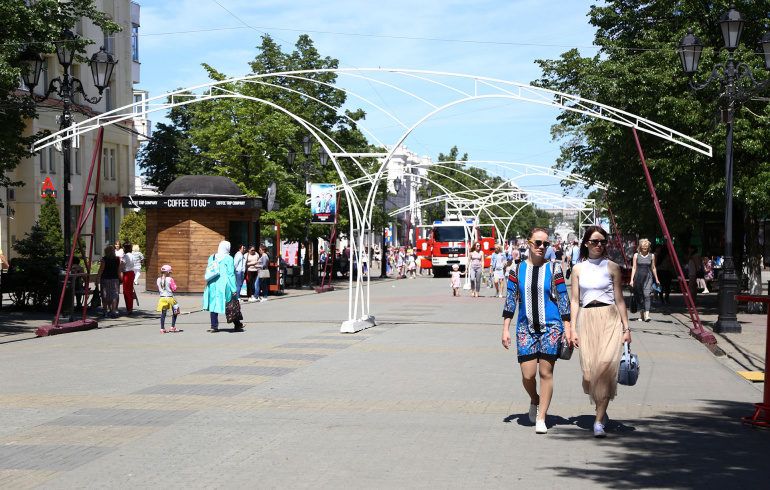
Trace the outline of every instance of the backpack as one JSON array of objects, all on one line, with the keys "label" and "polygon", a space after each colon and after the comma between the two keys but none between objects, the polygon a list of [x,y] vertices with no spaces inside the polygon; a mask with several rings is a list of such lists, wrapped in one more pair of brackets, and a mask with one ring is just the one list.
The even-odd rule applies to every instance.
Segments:
[{"label": "backpack", "polygon": [[[207,266],[205,273],[205,279],[207,283],[214,281],[219,278],[220,274],[220,263],[221,259],[217,260],[212,260]],[[212,258],[215,256],[213,255],[210,257]]]}]

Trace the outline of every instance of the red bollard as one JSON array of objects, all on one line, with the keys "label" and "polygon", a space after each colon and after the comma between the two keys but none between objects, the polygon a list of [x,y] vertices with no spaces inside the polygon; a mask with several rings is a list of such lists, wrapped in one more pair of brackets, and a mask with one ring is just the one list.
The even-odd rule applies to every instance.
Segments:
[{"label": "red bollard", "polygon": [[[767,325],[768,338],[766,340],[765,369],[765,384],[763,402],[754,404],[755,412],[753,416],[747,416],[741,418],[743,422],[757,426],[770,428],[770,390],[768,390],[767,370],[768,362],[770,359],[770,306],[768,306]],[[766,296],[752,296],[736,295],[735,298],[738,301],[758,302],[770,305],[770,297]],[[760,420],[761,413],[763,415]]]}]

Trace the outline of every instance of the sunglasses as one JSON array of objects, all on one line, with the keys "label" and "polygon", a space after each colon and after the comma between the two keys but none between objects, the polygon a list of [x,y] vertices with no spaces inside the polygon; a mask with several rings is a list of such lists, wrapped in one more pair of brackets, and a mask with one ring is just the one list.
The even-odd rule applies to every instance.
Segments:
[{"label": "sunglasses", "polygon": [[550,246],[550,242],[546,241],[538,240],[529,240],[529,243],[531,243],[535,245],[537,247],[543,246],[546,248],[548,248]]},{"label": "sunglasses", "polygon": [[591,239],[586,241],[588,243],[590,243],[595,246],[602,245],[604,246],[609,241],[605,239]]}]

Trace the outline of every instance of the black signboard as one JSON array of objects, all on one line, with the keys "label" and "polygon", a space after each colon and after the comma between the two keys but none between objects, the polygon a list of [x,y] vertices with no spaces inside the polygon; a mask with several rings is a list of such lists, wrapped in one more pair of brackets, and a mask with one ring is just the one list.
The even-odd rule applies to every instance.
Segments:
[{"label": "black signboard", "polygon": [[193,197],[183,196],[168,196],[137,195],[133,196],[124,196],[122,200],[122,208],[129,208],[156,209],[183,209],[187,208],[200,209],[262,209],[263,199],[259,197],[243,197],[235,198],[228,196],[197,196]]}]

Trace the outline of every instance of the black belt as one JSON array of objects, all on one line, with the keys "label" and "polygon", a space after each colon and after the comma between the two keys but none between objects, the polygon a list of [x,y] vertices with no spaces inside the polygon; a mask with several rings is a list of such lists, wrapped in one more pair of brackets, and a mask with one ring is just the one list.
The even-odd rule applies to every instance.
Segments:
[{"label": "black belt", "polygon": [[587,305],[583,306],[583,308],[594,308],[601,307],[612,306],[613,305],[599,302],[594,302]]}]

